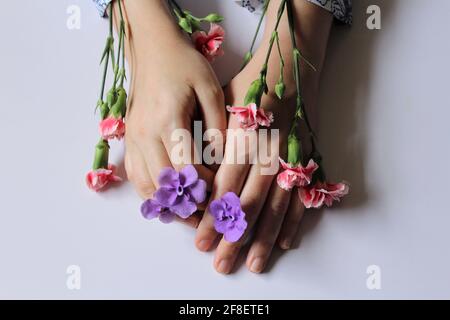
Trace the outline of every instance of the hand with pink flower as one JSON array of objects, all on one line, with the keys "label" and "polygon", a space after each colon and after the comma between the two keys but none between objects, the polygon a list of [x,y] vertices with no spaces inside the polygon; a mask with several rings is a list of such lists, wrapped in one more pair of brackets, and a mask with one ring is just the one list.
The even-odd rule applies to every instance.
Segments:
[{"label": "hand with pink flower", "polygon": [[[306,206],[311,207],[319,207],[323,204],[328,205],[345,195],[348,190],[345,184],[332,185],[321,181],[323,171],[318,153],[309,129],[315,126],[315,111],[320,73],[324,59],[332,16],[305,1],[289,1],[287,6],[290,17],[297,25],[295,36],[295,42],[301,44],[301,48],[292,47],[288,14],[279,9],[287,3],[283,0],[271,1],[267,11],[267,23],[261,46],[254,54],[251,50],[246,58],[246,64],[242,71],[233,79],[225,91],[228,110],[231,114],[229,125],[230,129],[242,128],[246,130],[254,130],[261,128],[279,129],[280,137],[279,145],[275,146],[281,153],[271,161],[281,161],[279,174],[265,175],[261,174],[262,164],[233,164],[223,163],[217,172],[211,197],[214,201],[198,227],[196,242],[198,249],[202,251],[210,250],[223,225],[217,225],[217,216],[223,206],[222,202],[214,202],[231,192],[239,195],[242,209],[245,213],[247,230],[237,242],[229,241],[235,239],[225,236],[220,242],[216,251],[214,263],[216,270],[222,273],[231,272],[241,248],[251,232],[253,236],[247,258],[247,267],[254,272],[263,272],[276,242],[283,249],[291,248]],[[305,111],[301,107],[306,104],[309,117],[307,125],[296,125]],[[227,143],[224,154],[238,152],[245,153],[249,150],[232,150]],[[301,58],[302,54],[311,59],[315,67],[311,67],[310,63]],[[267,55],[272,48],[280,54]],[[301,82],[302,96],[299,96]],[[296,77],[290,76],[295,72]]]},{"label": "hand with pink flower", "polygon": [[[174,144],[172,136],[175,129],[184,130],[189,133],[190,141],[185,141],[188,146],[192,142],[191,131],[193,121],[201,116],[204,121],[203,129],[215,128],[223,132],[226,128],[226,118],[223,91],[210,65],[214,59],[222,54],[221,46],[224,36],[224,31],[217,23],[221,21],[221,17],[213,14],[203,18],[194,17],[191,13],[182,10],[172,1],[124,1],[124,17],[128,32],[125,41],[127,59],[131,69],[131,84],[128,109],[125,118],[126,132],[122,131],[122,126],[116,117],[108,117],[102,122],[100,129],[104,138],[125,136],[125,168],[129,179],[134,185],[138,193],[145,199],[149,199],[160,186],[158,179],[159,174],[163,168],[171,167],[179,170],[189,164],[193,164],[195,150],[185,147],[192,152],[184,154],[178,158],[171,151]],[[214,175],[211,170],[201,165],[194,165],[200,176],[211,185]],[[179,21],[178,27],[171,13],[172,9]],[[205,31],[201,28],[211,28]]]}]

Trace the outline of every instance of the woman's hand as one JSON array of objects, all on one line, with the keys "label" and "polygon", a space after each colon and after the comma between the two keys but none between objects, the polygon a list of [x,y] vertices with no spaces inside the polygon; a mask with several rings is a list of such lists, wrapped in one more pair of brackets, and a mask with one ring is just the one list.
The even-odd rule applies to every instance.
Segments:
[{"label": "woman's hand", "polygon": [[[203,129],[215,128],[223,132],[226,128],[226,120],[223,91],[209,63],[192,45],[190,41],[179,29],[162,1],[129,0],[124,2],[124,11],[127,24],[127,57],[132,70],[132,85],[130,90],[129,107],[126,119],[126,130],[125,141],[126,147],[125,166],[129,178],[142,198],[149,198],[158,186],[158,176],[162,168],[169,167],[179,169],[187,164],[194,163],[194,154],[185,153],[181,159],[171,153],[173,145],[172,134],[175,130],[184,129],[191,133],[193,119],[201,116],[204,120]],[[199,175],[211,186],[214,175],[212,171],[202,165],[196,165]],[[192,150],[186,145],[187,150]]]},{"label": "woman's hand", "polygon": [[[218,272],[225,273],[231,272],[241,248],[252,232],[253,237],[247,257],[247,267],[254,272],[262,272],[267,264],[273,248],[277,241],[282,249],[289,249],[297,232],[304,210],[295,189],[291,192],[284,191],[276,183],[276,172],[269,175],[263,175],[261,170],[263,166],[261,163],[251,164],[238,164],[222,163],[215,177],[211,199],[217,199],[227,192],[232,191],[240,196],[242,208],[245,213],[248,224],[247,230],[238,242],[231,243],[222,238],[215,253],[214,266]],[[303,97],[313,122],[319,77],[324,57],[332,16],[320,8],[303,1],[295,2],[297,28],[303,32],[297,35],[302,51],[314,64],[318,71],[314,72],[302,63],[302,85]],[[291,78],[292,70],[292,48],[288,37],[287,18],[284,17],[279,28],[283,54],[286,64],[285,81],[287,85],[286,99],[280,101],[273,92],[263,97],[261,105],[265,110],[274,112],[275,121],[269,129],[279,129],[279,141],[268,141],[269,145],[279,144],[274,147],[284,159],[287,152],[287,138],[295,110],[295,84]],[[226,91],[227,103],[231,105],[242,105],[247,90],[251,82],[257,79],[267,51],[267,46],[275,21],[276,10],[280,1],[272,1],[268,13],[268,20],[262,46],[248,65],[230,84]],[[214,228],[214,218],[209,214],[205,214],[198,228],[196,239],[196,245],[202,252],[210,249],[218,235]],[[278,78],[279,57],[274,52],[269,62],[269,72],[267,78],[269,89],[273,88]],[[230,153],[246,153],[250,150],[237,150],[228,141],[225,150],[225,160]],[[229,129],[240,128],[234,116],[230,116]],[[278,152],[272,152],[272,161],[278,161]],[[304,149],[308,149],[307,139],[303,139]]]}]

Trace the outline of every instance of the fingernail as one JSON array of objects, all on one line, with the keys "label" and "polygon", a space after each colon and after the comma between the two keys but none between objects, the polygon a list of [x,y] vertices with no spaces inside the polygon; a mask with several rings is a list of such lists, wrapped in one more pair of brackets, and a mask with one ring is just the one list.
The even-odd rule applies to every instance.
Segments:
[{"label": "fingernail", "polygon": [[264,267],[264,260],[261,258],[255,258],[252,262],[250,267],[250,271],[255,273],[259,273],[263,271]]},{"label": "fingernail", "polygon": [[198,249],[202,251],[208,251],[212,244],[212,241],[210,240],[205,239],[200,241],[197,244]]},{"label": "fingernail", "polygon": [[221,259],[219,263],[217,269],[218,272],[225,274],[227,274],[231,272],[232,266],[231,261],[228,259]]},{"label": "fingernail", "polygon": [[281,243],[281,245],[280,245],[282,249],[286,250],[290,249],[291,245],[291,241],[292,243],[291,239],[284,239]]}]

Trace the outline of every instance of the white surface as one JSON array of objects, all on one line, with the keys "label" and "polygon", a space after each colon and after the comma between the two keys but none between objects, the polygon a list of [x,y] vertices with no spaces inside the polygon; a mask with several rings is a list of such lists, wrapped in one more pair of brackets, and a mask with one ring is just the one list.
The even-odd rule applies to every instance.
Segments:
[{"label": "white surface", "polygon": [[[0,159],[1,181],[0,246],[0,298],[366,298],[450,298],[449,215],[449,106],[450,42],[448,38],[450,2],[445,0],[355,0],[353,29],[337,28],[333,32],[321,89],[320,106],[322,117],[321,140],[328,171],[333,178],[345,178],[353,184],[352,193],[338,209],[308,215],[302,228],[302,240],[299,249],[277,256],[269,273],[255,276],[242,267],[235,275],[221,276],[212,269],[212,254],[198,253],[193,245],[194,231],[176,224],[168,226],[142,219],[139,213],[140,201],[128,184],[99,195],[91,193],[84,185],[84,174],[89,167],[97,134],[96,119],[93,114],[100,79],[99,56],[103,46],[108,23],[99,19],[90,2],[78,0],[3,1],[0,22],[2,32],[0,70],[2,155]],[[237,70],[256,23],[256,18],[227,1],[208,1],[208,8],[191,8],[200,14],[213,9],[227,16],[225,26],[228,31],[227,56],[217,64],[225,81]],[[382,31],[368,31],[365,26],[365,10],[369,4],[379,4],[382,10]],[[372,292],[366,288],[366,267],[373,264],[380,265],[382,273],[382,290]],[[66,289],[66,267],[73,264],[80,265],[82,274],[82,288],[78,292]],[[82,30],[71,31],[66,28],[66,8],[72,4],[80,5],[82,12]],[[114,152],[113,162],[118,162],[121,152]]]}]

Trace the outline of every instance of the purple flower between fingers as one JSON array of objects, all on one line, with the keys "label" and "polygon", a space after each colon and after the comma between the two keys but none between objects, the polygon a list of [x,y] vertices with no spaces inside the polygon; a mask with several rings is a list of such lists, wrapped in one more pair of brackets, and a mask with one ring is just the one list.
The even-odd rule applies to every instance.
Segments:
[{"label": "purple flower between fingers", "polygon": [[214,226],[217,232],[224,234],[225,240],[229,242],[236,242],[241,238],[247,227],[247,223],[245,219],[245,213],[242,211],[239,198],[234,192],[228,192],[220,199],[212,201],[209,207],[209,211],[215,219]]},{"label": "purple flower between fingers", "polygon": [[159,217],[159,220],[164,223],[168,223],[172,222],[175,218],[176,216],[177,215],[168,208],[162,205],[157,201],[152,199],[148,199],[142,204],[141,208],[141,212],[145,219],[153,219]]},{"label": "purple flower between fingers", "polygon": [[163,168],[158,179],[160,187],[155,193],[155,199],[162,205],[168,208],[182,218],[185,219],[194,213],[197,209],[197,204],[204,202],[206,198],[206,182],[198,177],[197,171],[192,165],[188,165],[179,172],[176,171],[172,168]]}]

